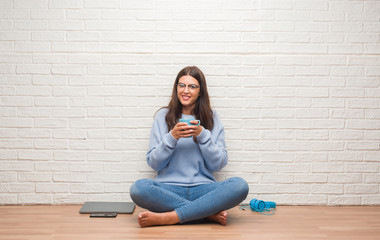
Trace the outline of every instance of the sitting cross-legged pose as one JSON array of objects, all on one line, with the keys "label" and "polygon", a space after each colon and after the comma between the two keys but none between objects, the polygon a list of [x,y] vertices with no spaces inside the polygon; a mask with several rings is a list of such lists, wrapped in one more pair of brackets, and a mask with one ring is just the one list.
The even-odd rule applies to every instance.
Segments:
[{"label": "sitting cross-legged pose", "polygon": [[[138,214],[138,223],[143,227],[158,225],[168,225],[187,222],[195,220],[204,219],[226,225],[227,221],[227,210],[241,203],[246,197],[249,191],[247,182],[239,177],[233,177],[221,182],[216,181],[213,173],[219,171],[227,164],[228,158],[224,136],[224,128],[217,114],[211,107],[205,77],[199,68],[193,66],[182,69],[178,74],[175,80],[169,105],[157,111],[151,131],[149,149],[147,153],[147,164],[156,171],[156,179],[139,179],[131,186],[130,193],[132,200],[139,206],[148,210]],[[180,119],[194,119],[188,123],[180,121]]]}]

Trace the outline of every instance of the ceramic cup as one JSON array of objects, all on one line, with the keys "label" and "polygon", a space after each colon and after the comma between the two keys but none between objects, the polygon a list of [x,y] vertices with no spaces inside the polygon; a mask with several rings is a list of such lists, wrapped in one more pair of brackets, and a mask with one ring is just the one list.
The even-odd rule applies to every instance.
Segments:
[{"label": "ceramic cup", "polygon": [[[179,122],[185,122],[189,125],[192,125],[199,126],[201,122],[200,120],[192,119],[185,119],[181,118],[183,119],[179,119]],[[192,121],[198,121],[198,124],[193,124],[189,122]],[[192,137],[190,136],[191,137],[186,137],[188,138]]]}]

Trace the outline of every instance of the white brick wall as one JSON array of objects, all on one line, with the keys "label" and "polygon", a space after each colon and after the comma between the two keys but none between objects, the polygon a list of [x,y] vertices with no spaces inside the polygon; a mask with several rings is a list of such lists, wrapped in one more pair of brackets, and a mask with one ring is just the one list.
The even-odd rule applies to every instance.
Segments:
[{"label": "white brick wall", "polygon": [[380,0],[351,1],[347,0],[218,0],[206,1],[146,0],[142,1],[102,0],[0,0],[0,204],[60,203],[82,203],[88,200],[129,200],[129,186],[138,178],[150,178],[155,175],[145,162],[149,133],[155,111],[168,103],[175,74],[186,65],[198,65],[207,76],[213,106],[218,112],[225,125],[230,161],[228,166],[217,175],[218,179],[241,175],[249,182],[250,192],[247,201],[252,198],[276,201],[280,204],[367,205],[380,203]]}]

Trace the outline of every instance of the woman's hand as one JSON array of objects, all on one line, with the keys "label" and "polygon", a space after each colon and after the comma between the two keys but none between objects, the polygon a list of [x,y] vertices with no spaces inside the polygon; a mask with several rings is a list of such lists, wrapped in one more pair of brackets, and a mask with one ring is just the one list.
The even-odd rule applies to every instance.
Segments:
[{"label": "woman's hand", "polygon": [[193,136],[197,137],[202,131],[203,127],[200,125],[197,126],[198,123],[200,123],[196,120],[194,120],[189,122],[196,125],[191,125],[189,126],[191,130],[191,136]]},{"label": "woman's hand", "polygon": [[[177,139],[181,138],[185,138],[193,136],[198,136],[201,132],[203,127],[202,126],[190,125],[186,125],[188,124],[184,122],[180,122],[175,125],[175,126],[171,131],[172,136]],[[198,121],[194,120],[190,122],[193,124],[198,124]]]}]

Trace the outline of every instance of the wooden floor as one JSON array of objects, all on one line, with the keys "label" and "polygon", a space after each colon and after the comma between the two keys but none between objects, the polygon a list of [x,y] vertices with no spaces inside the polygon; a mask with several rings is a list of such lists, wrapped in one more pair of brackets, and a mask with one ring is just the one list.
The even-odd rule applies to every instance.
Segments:
[{"label": "wooden floor", "polygon": [[36,206],[0,206],[0,239],[26,240],[61,239],[89,239],[93,240],[100,239],[121,239],[125,240],[130,239],[258,239],[262,240],[269,239],[343,239],[347,240],[354,239],[366,240],[371,239],[380,240],[380,206],[356,206],[334,207],[312,206],[278,206],[275,214],[270,217],[249,211],[244,211],[236,207],[228,211],[228,221],[227,226],[221,226],[217,224],[205,222],[193,224],[140,228],[136,220],[137,214],[144,210],[138,207],[132,215],[120,214],[115,218],[89,218],[89,214],[79,214],[80,205],[70,205],[48,206],[38,205]]}]

